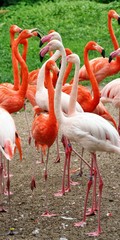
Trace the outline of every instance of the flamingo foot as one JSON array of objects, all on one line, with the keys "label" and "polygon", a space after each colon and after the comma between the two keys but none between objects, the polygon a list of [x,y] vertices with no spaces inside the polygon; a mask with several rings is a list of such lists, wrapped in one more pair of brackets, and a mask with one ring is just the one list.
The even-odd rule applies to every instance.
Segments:
[{"label": "flamingo foot", "polygon": [[81,222],[74,223],[74,226],[77,227],[83,227],[87,224],[86,223],[85,221],[81,221]]},{"label": "flamingo foot", "polygon": [[59,190],[58,192],[53,195],[56,197],[60,197],[64,195],[65,195],[65,191]]},{"label": "flamingo foot", "polygon": [[8,190],[4,190],[4,195],[8,196],[9,195],[13,195],[13,192],[10,191],[9,193]]},{"label": "flamingo foot", "polygon": [[70,183],[70,185],[75,186],[80,184],[81,183],[77,182],[71,180]]},{"label": "flamingo foot", "polygon": [[60,163],[60,156],[57,156],[56,161],[55,159],[54,163]]},{"label": "flamingo foot", "polygon": [[100,235],[101,231],[99,230],[98,230],[94,232],[87,233],[88,236],[96,236],[96,237]]},{"label": "flamingo foot", "polygon": [[7,210],[2,206],[0,206],[0,212],[2,213],[3,212],[7,212]]},{"label": "flamingo foot", "polygon": [[56,214],[50,213],[50,212],[46,210],[41,216],[50,217],[54,217],[58,215]]},{"label": "flamingo foot", "polygon": [[96,215],[96,213],[97,209],[95,209],[89,208],[86,214],[86,216],[91,216]]},{"label": "flamingo foot", "polygon": [[80,168],[76,168],[78,169],[73,169],[69,172],[72,173],[77,173],[75,172],[80,171]]},{"label": "flamingo foot", "polygon": [[70,187],[69,187],[65,189],[65,192],[70,192],[71,191]]},{"label": "flamingo foot", "polygon": [[[4,174],[3,176],[4,178],[8,178],[8,174]],[[9,174],[9,177],[13,177],[13,174]]]},{"label": "flamingo foot", "polygon": [[42,160],[40,161],[36,161],[36,164],[43,164],[45,162]]}]

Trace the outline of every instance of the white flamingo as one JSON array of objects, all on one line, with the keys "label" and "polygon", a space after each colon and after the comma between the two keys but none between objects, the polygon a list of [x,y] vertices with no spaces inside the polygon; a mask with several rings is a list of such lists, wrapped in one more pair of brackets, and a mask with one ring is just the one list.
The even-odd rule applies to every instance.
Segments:
[{"label": "white flamingo", "polygon": [[[99,183],[98,216],[98,226],[97,231],[89,233],[87,235],[93,236],[97,236],[101,233],[100,214],[100,210],[102,193],[103,183],[97,163],[96,156],[96,151],[109,152],[120,154],[120,140],[119,135],[117,131],[111,124],[101,117],[95,114],[91,113],[83,112],[69,117],[64,115],[61,109],[61,96],[62,82],[64,73],[66,66],[66,56],[63,44],[56,40],[53,40],[47,44],[44,48],[43,53],[41,49],[42,57],[49,51],[53,51],[57,49],[61,52],[62,58],[61,68],[57,82],[54,101],[55,107],[55,114],[61,130],[62,134],[70,140],[72,141],[79,142],[81,146],[88,150],[92,154],[91,167],[91,175],[88,184],[85,202],[83,219],[81,222],[75,223],[75,226],[84,226],[86,223],[86,210],[88,195],[92,182],[93,167],[94,167],[96,174],[98,174]],[[96,209],[96,205],[94,210],[94,204],[92,204],[92,208],[88,214],[92,214]],[[93,49],[96,49],[97,45],[94,41],[93,44]],[[95,201],[95,188],[93,196]]]},{"label": "white flamingo", "polygon": [[[10,196],[10,184],[9,167],[9,161],[13,158],[15,151],[16,147],[18,148],[20,155],[20,159],[22,159],[22,154],[20,137],[18,135],[14,121],[11,115],[4,109],[0,107],[0,154],[1,152],[0,157],[0,194],[4,193],[3,192],[3,172],[4,168],[2,160],[2,154],[4,155],[7,160],[8,170],[7,188],[8,192],[8,196]],[[4,209],[1,205],[0,211],[4,211]]]}]

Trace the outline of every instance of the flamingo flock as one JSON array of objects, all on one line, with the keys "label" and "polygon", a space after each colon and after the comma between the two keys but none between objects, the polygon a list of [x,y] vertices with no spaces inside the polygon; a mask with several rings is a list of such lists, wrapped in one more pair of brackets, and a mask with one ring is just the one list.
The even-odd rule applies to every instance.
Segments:
[{"label": "flamingo flock", "polygon": [[[90,158],[91,164],[88,163],[80,153],[80,148],[77,153],[88,167],[90,176],[87,185],[82,221],[74,223],[74,227],[86,227],[87,217],[97,213],[97,230],[88,233],[89,236],[98,237],[104,230],[101,226],[101,206],[103,185],[104,185],[98,162],[96,152],[103,152],[120,154],[120,99],[119,95],[120,79],[118,78],[110,82],[100,91],[99,83],[108,76],[114,75],[120,71],[120,49],[112,27],[112,19],[116,19],[120,25],[120,17],[115,10],[108,11],[108,27],[111,39],[115,50],[111,52],[109,58],[105,57],[105,49],[96,42],[92,40],[87,43],[84,48],[84,66],[80,67],[80,57],[70,49],[64,47],[61,35],[52,29],[46,36],[41,37],[37,29],[23,29],[14,24],[10,28],[10,41],[13,72],[13,84],[5,83],[0,83],[0,196],[7,190],[10,201],[10,183],[9,162],[13,159],[17,148],[21,161],[23,156],[21,139],[18,132],[14,119],[14,114],[24,108],[26,98],[31,105],[34,113],[30,131],[32,140],[34,141],[34,145],[37,150],[41,149],[42,158],[42,162],[45,166],[44,171],[44,177],[46,189],[46,209],[42,216],[51,217],[57,215],[50,212],[48,208],[47,198],[48,164],[50,160],[50,152],[54,143],[57,142],[61,133],[62,135],[63,150],[65,154],[62,184],[62,188],[54,195],[61,197],[71,190],[70,168],[71,158],[71,152],[75,153],[73,146],[72,146],[75,141],[81,148],[90,153]],[[28,48],[28,42],[30,37],[39,37],[41,50],[39,52],[41,62],[44,61],[41,68],[29,72],[26,61]],[[119,122],[117,127],[116,121],[104,105],[106,102],[110,102],[117,108],[119,108]],[[103,56],[95,59],[89,60],[89,51],[96,51]],[[91,208],[87,212],[87,207],[89,194],[93,184],[93,191]],[[6,190],[4,184],[4,173],[6,165],[3,160],[4,157],[7,162],[7,179]],[[81,81],[90,80],[92,92],[86,87],[81,84]],[[70,73],[74,64],[75,66],[74,75],[68,83],[66,83],[68,76]],[[57,144],[57,165],[60,160],[59,144]],[[31,186],[32,191],[36,186],[36,180],[32,177]],[[1,202],[0,207],[0,212],[4,212],[5,209]],[[20,54],[19,45],[23,44],[23,52]],[[50,53],[49,59],[45,60],[46,53]],[[61,66],[59,68],[56,61],[60,59]],[[67,186],[65,186],[65,178],[67,175]]]}]

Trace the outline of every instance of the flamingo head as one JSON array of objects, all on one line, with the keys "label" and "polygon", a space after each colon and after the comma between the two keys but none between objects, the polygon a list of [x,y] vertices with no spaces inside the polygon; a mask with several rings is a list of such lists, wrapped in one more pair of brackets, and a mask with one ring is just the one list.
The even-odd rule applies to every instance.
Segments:
[{"label": "flamingo head", "polygon": [[75,64],[78,63],[80,64],[80,59],[78,55],[74,53],[71,54],[66,57],[67,62],[71,62]]},{"label": "flamingo head", "polygon": [[57,50],[61,50],[63,47],[62,43],[59,41],[55,39],[53,40],[51,40],[46,46],[41,49],[39,54],[40,56],[40,61],[42,62],[44,56],[47,52]]},{"label": "flamingo head", "polygon": [[85,49],[84,51],[95,50],[101,53],[102,56],[105,57],[105,51],[103,47],[102,47],[94,41],[90,41],[86,44]]},{"label": "flamingo head", "polygon": [[112,60],[112,59],[120,55],[120,48],[118,48],[118,49],[110,53],[109,60],[109,64]]},{"label": "flamingo head", "polygon": [[21,28],[16,25],[11,25],[10,29],[10,33],[16,34],[14,33],[20,33],[22,30],[22,28]]},{"label": "flamingo head", "polygon": [[48,42],[54,39],[59,40],[61,43],[62,41],[61,37],[59,33],[53,30],[52,29],[52,33],[51,31],[48,35],[43,36],[40,41],[40,47],[46,42]]},{"label": "flamingo head", "polygon": [[7,159],[10,160],[12,159],[14,154],[15,144],[12,143],[11,140],[7,139],[9,140],[6,140],[4,146],[4,150],[5,154],[4,154]]},{"label": "flamingo head", "polygon": [[118,22],[119,25],[120,23],[120,15],[118,15],[116,11],[112,9],[110,11],[109,9],[108,16],[108,17],[116,19]]},{"label": "flamingo head", "polygon": [[29,29],[31,30],[25,29],[21,32],[19,36],[20,40],[20,42],[24,39],[29,38],[33,36],[37,36],[37,37],[41,38],[40,34],[38,33],[37,28],[33,28],[35,29]]}]

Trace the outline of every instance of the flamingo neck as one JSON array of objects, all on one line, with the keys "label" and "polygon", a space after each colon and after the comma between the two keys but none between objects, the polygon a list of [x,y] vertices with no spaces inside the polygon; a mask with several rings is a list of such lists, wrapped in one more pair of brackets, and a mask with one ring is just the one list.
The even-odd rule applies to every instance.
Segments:
[{"label": "flamingo neck", "polygon": [[12,89],[17,90],[19,89],[20,78],[19,77],[18,62],[14,54],[13,50],[13,46],[15,37],[15,33],[10,32],[10,42],[12,53],[12,64],[13,74],[14,84],[14,88]]},{"label": "flamingo neck", "polygon": [[91,101],[89,105],[90,105],[91,109],[88,111],[93,111],[98,104],[100,99],[100,93],[97,81],[93,72],[91,69],[89,62],[88,53],[88,52],[90,49],[85,48],[84,51],[84,61],[86,68],[87,72],[89,76],[90,81],[92,86],[93,96],[91,99]]},{"label": "flamingo neck", "polygon": [[75,70],[74,79],[71,92],[70,95],[70,99],[68,109],[68,115],[71,115],[75,113],[75,110],[77,98],[78,90],[77,92],[78,87],[79,75],[80,66],[80,62],[77,61],[75,64]]},{"label": "flamingo neck", "polygon": [[[45,66],[48,60],[42,65],[42,66],[39,71],[37,81],[37,88],[36,86],[37,91],[41,91],[44,87],[45,72]],[[57,50],[49,59],[49,60],[53,60],[56,61],[60,56],[60,52]]]},{"label": "flamingo neck", "polygon": [[118,49],[119,47],[119,45],[116,37],[114,33],[114,31],[112,25],[112,19],[109,15],[108,17],[108,27],[110,35],[114,48],[114,50]]},{"label": "flamingo neck", "polygon": [[13,51],[15,55],[16,58],[20,64],[22,73],[22,82],[20,87],[19,90],[20,95],[24,97],[26,93],[28,85],[28,69],[26,64],[24,60],[20,54],[18,50],[18,45],[22,39],[18,37],[15,41],[13,47]]},{"label": "flamingo neck", "polygon": [[61,123],[64,116],[62,111],[61,108],[61,99],[62,87],[64,74],[66,67],[66,55],[64,47],[60,46],[60,48],[59,49],[62,56],[62,61],[60,70],[59,75],[56,86],[55,94],[54,99],[54,104],[55,114],[58,122]]},{"label": "flamingo neck", "polygon": [[72,69],[73,63],[69,62],[65,71],[64,77],[63,80],[63,86],[65,84]]},{"label": "flamingo neck", "polygon": [[47,82],[48,93],[49,107],[49,119],[51,119],[55,121],[56,121],[56,118],[54,110],[54,90],[52,82],[51,74],[50,73],[50,68],[49,70],[46,66],[45,73],[45,78]]}]

